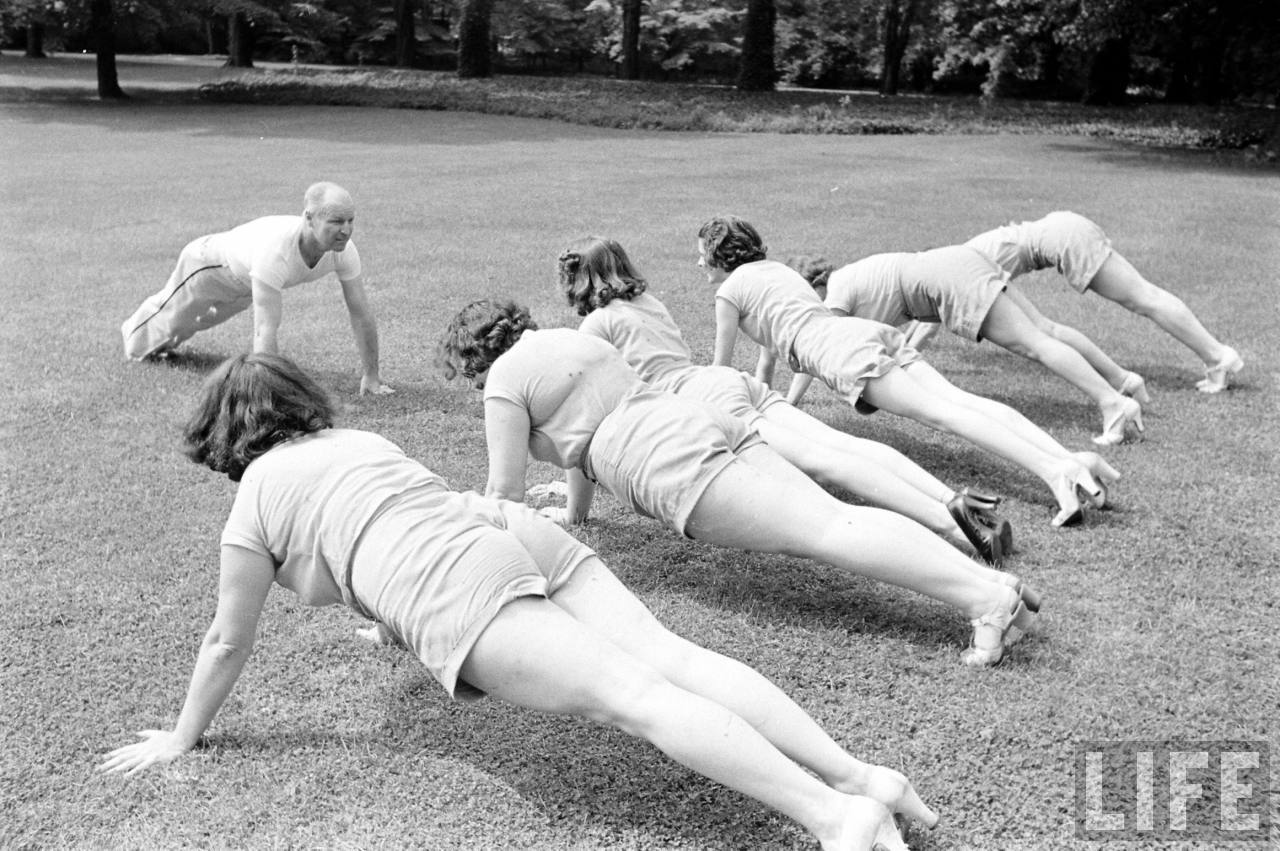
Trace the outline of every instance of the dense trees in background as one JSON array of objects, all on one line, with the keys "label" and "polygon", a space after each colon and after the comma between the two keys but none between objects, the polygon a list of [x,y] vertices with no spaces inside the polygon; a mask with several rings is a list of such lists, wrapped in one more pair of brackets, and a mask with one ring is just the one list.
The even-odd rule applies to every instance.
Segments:
[{"label": "dense trees in background", "polygon": [[888,95],[906,91],[973,92],[989,97],[1050,97],[1111,104],[1135,97],[1210,104],[1246,98],[1276,102],[1280,97],[1280,2],[1273,0],[725,0],[211,0],[0,0],[0,47],[38,58],[48,51],[101,51],[101,82],[105,92],[116,91],[113,52],[226,53],[229,65],[252,66],[254,59],[455,69],[462,76],[486,76],[497,71],[613,74],[627,79],[702,80],[734,83],[742,90],[768,90],[778,82],[801,86],[875,88]]}]

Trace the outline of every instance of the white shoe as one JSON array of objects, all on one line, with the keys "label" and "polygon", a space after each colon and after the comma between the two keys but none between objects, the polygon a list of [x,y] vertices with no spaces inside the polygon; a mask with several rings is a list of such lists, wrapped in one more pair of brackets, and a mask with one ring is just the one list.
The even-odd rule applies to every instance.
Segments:
[{"label": "white shoe", "polygon": [[1240,372],[1244,366],[1244,362],[1236,351],[1228,346],[1224,346],[1224,353],[1218,363],[1206,367],[1205,378],[1196,383],[1196,387],[1200,392],[1212,394],[1220,392],[1228,387],[1232,376]]},{"label": "white shoe", "polygon": [[1146,389],[1144,379],[1137,373],[1130,371],[1117,389],[1123,395],[1131,397],[1137,400],[1140,404],[1145,405],[1150,404],[1150,395]]}]

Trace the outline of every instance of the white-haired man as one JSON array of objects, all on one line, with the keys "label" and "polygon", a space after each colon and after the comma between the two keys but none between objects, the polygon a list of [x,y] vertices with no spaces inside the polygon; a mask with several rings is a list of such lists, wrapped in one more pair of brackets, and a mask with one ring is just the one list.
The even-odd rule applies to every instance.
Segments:
[{"label": "white-haired man", "polygon": [[306,190],[302,216],[264,216],[229,230],[197,238],[185,247],[165,287],[147,299],[121,327],[126,357],[136,360],[169,356],[174,348],[199,331],[206,330],[253,306],[253,352],[278,353],[277,337],[282,315],[282,291],[335,273],[340,282],[362,363],[361,393],[389,394],[393,390],[380,381],[377,325],[364,288],[360,256],[351,237],[356,213],[350,193],[334,183],[318,182]]}]

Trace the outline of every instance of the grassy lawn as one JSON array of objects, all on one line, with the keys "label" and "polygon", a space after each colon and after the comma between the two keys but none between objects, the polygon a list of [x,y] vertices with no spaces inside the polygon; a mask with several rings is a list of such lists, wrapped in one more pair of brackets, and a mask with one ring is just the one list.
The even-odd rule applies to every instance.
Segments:
[{"label": "grassy lawn", "polygon": [[[215,600],[218,538],[234,486],[179,456],[174,444],[195,392],[211,365],[248,344],[247,315],[198,337],[174,365],[124,364],[117,327],[142,298],[160,287],[185,241],[263,214],[300,211],[304,186],[321,177],[346,185],[358,202],[357,236],[381,329],[384,378],[398,393],[373,400],[357,397],[358,361],[335,281],[288,292],[282,345],[340,398],[345,425],[383,433],[460,488],[483,488],[486,471],[481,408],[474,393],[442,381],[432,365],[435,340],[455,308],[478,296],[515,296],[548,327],[576,322],[554,293],[555,256],[566,241],[585,232],[614,236],[627,247],[704,361],[711,355],[712,291],[693,264],[696,227],[709,215],[731,210],[757,223],[777,256],[809,250],[843,262],[874,252],[952,244],[1005,221],[1071,208],[1098,220],[1137,268],[1179,294],[1247,360],[1239,388],[1213,398],[1195,392],[1196,359],[1145,321],[1043,275],[1027,291],[1047,315],[1087,330],[1114,358],[1144,375],[1154,396],[1144,442],[1107,451],[1124,475],[1109,510],[1078,530],[1051,530],[1048,490],[1025,474],[958,441],[885,416],[860,417],[816,386],[806,408],[830,424],[895,445],[946,481],[1005,493],[1020,552],[1010,566],[1046,595],[1039,631],[991,671],[959,666],[969,627],[943,605],[808,563],[694,546],[602,496],[582,535],[673,630],[762,669],[858,756],[904,769],[944,821],[911,845],[924,850],[1098,848],[1075,837],[1075,746],[1096,739],[1277,740],[1273,720],[1280,701],[1280,526],[1276,518],[1276,285],[1280,176],[1265,168],[1060,134],[799,135],[625,131],[463,112],[140,102],[125,106],[68,98],[0,102],[0,210],[6,219],[1,428],[4,462],[0,559],[11,596],[1,615],[0,848],[811,849],[794,823],[688,772],[623,734],[488,702],[454,705],[409,655],[356,641],[350,612],[304,607],[273,591],[255,655],[198,754],[127,782],[93,773],[102,754],[141,729],[172,725]],[[1086,448],[1099,425],[1088,401],[1055,377],[1005,353],[942,337],[928,359],[960,386],[1011,403],[1072,448]],[[535,465],[529,482],[549,481],[554,471]]]}]

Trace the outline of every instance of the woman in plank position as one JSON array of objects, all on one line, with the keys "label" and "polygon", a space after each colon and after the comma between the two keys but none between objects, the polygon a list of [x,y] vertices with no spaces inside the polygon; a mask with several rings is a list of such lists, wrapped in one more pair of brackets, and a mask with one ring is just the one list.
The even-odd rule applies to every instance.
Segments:
[{"label": "woman in plank position", "polygon": [[986,561],[998,565],[1011,548],[1012,534],[1008,521],[993,513],[1000,500],[966,487],[957,492],[889,446],[840,432],[792,405],[749,375],[728,367],[694,365],[689,348],[666,307],[648,291],[648,286],[619,242],[587,236],[572,243],[559,257],[559,286],[569,303],[583,318],[578,330],[605,340],[618,349],[633,369],[652,387],[710,403],[745,420],[779,454],[821,484],[842,488],[874,505],[906,515],[959,545],[967,540]]},{"label": "woman in plank position", "polygon": [[1100,447],[1123,443],[1130,427],[1143,431],[1140,403],[1114,387],[1074,348],[1045,332],[1025,313],[1018,301],[1008,295],[1002,270],[976,250],[966,246],[949,246],[921,252],[878,253],[838,268],[818,257],[796,257],[788,261],[813,287],[829,309],[838,316],[853,316],[900,327],[916,320],[941,324],[958,337],[976,342],[987,340],[1047,367],[1089,396],[1099,407],[1103,420],[1103,432],[1092,440]]},{"label": "woman in plank position", "polygon": [[173,761],[197,745],[249,659],[267,592],[277,582],[311,605],[345,604],[384,625],[417,656],[450,695],[472,700],[486,693],[533,710],[584,717],[639,736],[689,768],[776,808],[804,825],[828,851],[906,848],[891,819],[895,812],[931,826],[938,820],[899,772],[861,762],[844,751],[801,709],[753,669],[686,641],[665,630],[589,549],[526,506],[450,490],[444,481],[377,434],[333,427],[334,408],[322,389],[288,359],[260,352],[230,359],[212,375],[185,433],[189,457],[241,483],[222,536],[220,587],[216,613],[199,652],[186,698],[174,730],[143,730],[140,741],[112,750],[99,769],[130,774]]},{"label": "woman in plank position", "polygon": [[710,405],[685,399],[647,386],[614,348],[601,340],[570,329],[539,330],[527,310],[510,302],[477,301],[462,309],[452,321],[440,343],[440,362],[448,378],[463,375],[484,391],[485,426],[489,455],[488,496],[523,501],[529,456],[566,470],[568,500],[566,508],[549,510],[557,520],[568,525],[585,521],[597,484],[640,515],[652,517],[691,539],[724,547],[807,558],[924,594],[962,610],[974,626],[972,645],[961,657],[969,665],[992,665],[1032,621],[1017,578],[977,564],[911,519],[879,509],[853,506],[838,501],[766,446],[743,421]]},{"label": "woman in plank position", "polygon": [[747,222],[731,215],[706,221],[698,233],[698,264],[717,288],[715,301],[716,335],[714,363],[727,366],[731,362],[739,328],[761,348],[755,376],[767,385],[772,379],[777,357],[784,356],[796,374],[787,399],[795,405],[814,376],[819,378],[862,413],[883,409],[960,437],[1035,474],[1050,487],[1059,509],[1052,521],[1053,526],[1075,525],[1083,519],[1085,499],[1098,506],[1105,499],[1104,484],[1118,480],[1119,474],[1095,453],[1072,453],[1011,407],[957,388],[919,357],[897,329],[879,322],[833,315],[800,274],[781,262],[768,260],[760,234]]},{"label": "woman in plank position", "polygon": [[[1056,211],[1038,220],[1013,223],[982,233],[965,243],[998,264],[1011,279],[1039,269],[1055,268],[1078,293],[1094,293],[1148,319],[1192,351],[1204,364],[1205,377],[1195,384],[1200,393],[1217,393],[1227,388],[1245,364],[1235,349],[1222,343],[1208,331],[1183,300],[1146,279],[1134,266],[1114,249],[1103,230],[1090,219],[1070,211]],[[1069,327],[1055,323],[1038,313],[1025,295],[1012,288],[1027,313],[1045,331],[1077,349],[1105,378],[1145,403],[1146,391],[1141,377],[1117,366],[1083,335]]]}]

